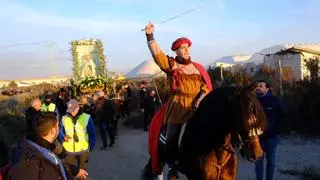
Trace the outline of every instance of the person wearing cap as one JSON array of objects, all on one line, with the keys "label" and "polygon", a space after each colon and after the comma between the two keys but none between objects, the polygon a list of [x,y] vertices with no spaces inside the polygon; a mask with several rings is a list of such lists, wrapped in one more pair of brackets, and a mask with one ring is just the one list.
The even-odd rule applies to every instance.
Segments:
[{"label": "person wearing cap", "polygon": [[194,110],[205,96],[212,88],[211,80],[207,72],[203,67],[203,66],[193,61],[190,56],[190,49],[192,42],[187,38],[183,37],[179,38],[172,43],[171,50],[176,53],[176,57],[171,57],[164,54],[155,40],[153,35],[154,31],[154,25],[150,23],[143,29],[145,30],[148,46],[155,62],[167,75],[170,87],[170,96],[166,106],[166,110],[163,119],[163,123],[167,125],[166,143],[167,153],[168,155],[167,162],[169,166],[168,180],[174,177],[178,177],[177,169],[178,143],[180,132],[183,124],[187,122],[190,117],[194,114]]},{"label": "person wearing cap", "polygon": [[66,162],[71,163],[69,164],[79,165],[78,169],[79,168],[86,170],[86,166],[88,162],[89,156],[89,151],[92,151],[95,145],[96,141],[95,129],[93,121],[90,115],[83,112],[83,109],[79,107],[79,103],[76,99],[71,99],[67,104],[67,115],[63,116],[62,121],[60,125],[60,130],[58,139],[62,144],[67,153]]},{"label": "person wearing cap", "polygon": [[51,95],[47,95],[46,94],[45,99],[42,105],[41,110],[43,112],[55,112],[56,110],[56,105],[53,103],[52,102]]}]

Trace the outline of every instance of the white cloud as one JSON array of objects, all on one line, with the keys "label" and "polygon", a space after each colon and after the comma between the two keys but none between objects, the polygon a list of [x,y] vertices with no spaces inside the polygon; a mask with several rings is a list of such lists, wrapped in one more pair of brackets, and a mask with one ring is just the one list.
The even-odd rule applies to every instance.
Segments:
[{"label": "white cloud", "polygon": [[[0,19],[6,21],[51,27],[59,27],[96,33],[102,33],[107,31],[124,30],[139,31],[148,23],[143,21],[132,21],[114,18],[111,20],[99,20],[87,18],[76,18],[59,16],[48,14],[19,3],[8,0],[1,0],[0,5],[1,9],[0,14]],[[181,33],[185,33],[185,26],[186,24],[190,30],[192,27],[189,23],[185,23],[185,20],[190,19],[197,21],[192,23],[193,24],[206,23],[203,21],[212,20],[208,24],[218,17],[219,13],[225,8],[224,0],[202,1],[202,3],[196,3],[189,1],[179,0],[173,4],[181,4],[181,6],[172,6],[172,1],[166,0],[161,2],[161,6],[154,6],[155,1],[146,2],[141,0],[136,1],[130,0],[120,0],[115,3],[124,3],[128,4],[135,3],[136,7],[138,3],[155,11],[153,14],[161,14],[165,15],[160,20],[156,18],[153,23],[158,23],[184,12],[192,7],[200,6],[202,8],[196,12],[181,16],[178,18],[159,26],[158,31]],[[90,0],[96,2],[111,2],[111,0]],[[212,16],[212,18],[208,18],[208,16]],[[180,25],[180,28],[176,27]]]},{"label": "white cloud", "polygon": [[[108,67],[117,69],[124,68],[122,64],[126,64],[125,68],[129,68],[143,60],[150,59],[151,56],[147,47],[144,34],[140,31],[146,24],[143,19],[138,19],[134,21],[123,19],[102,19],[92,17],[88,18],[68,17],[64,17],[60,15],[56,15],[30,7],[20,3],[8,0],[6,1],[0,0],[0,20],[3,26],[2,32],[9,32],[7,36],[3,39],[2,45],[33,41],[53,40],[59,45],[68,56],[63,58],[56,51],[56,64],[58,72],[71,72],[71,58],[68,51],[70,47],[68,43],[73,39],[85,37],[101,38],[104,43],[105,53],[108,59]],[[200,45],[201,50],[196,50],[192,53],[200,60],[209,58],[210,46],[207,51],[202,50],[202,45],[209,46],[211,42],[207,41],[207,33],[197,32],[198,27],[210,22],[205,20],[212,20],[219,17],[218,8],[224,9],[224,5],[223,0],[217,0],[215,1],[201,1],[206,5],[196,12],[178,18],[165,24],[156,27],[156,38],[161,46],[167,53],[171,53],[170,48],[171,42],[179,36],[187,36],[193,39],[194,43]],[[11,72],[20,72],[16,76],[33,75],[41,72],[42,75],[50,74],[50,58],[48,48],[34,47],[23,47],[30,50],[30,55],[26,56],[22,53],[22,47],[11,48],[12,54],[16,54],[16,57],[9,58],[22,63],[13,63],[1,68],[14,76],[17,74]],[[191,7],[195,7],[197,3],[187,0],[179,0],[176,2],[165,0],[158,5],[153,5],[156,1],[153,0],[146,2],[139,0],[134,2],[135,9],[141,4],[147,8],[151,8],[151,14],[146,13],[146,16],[151,15],[155,23],[176,15]],[[0,53],[2,58],[11,56],[6,53],[3,49]],[[121,0],[115,3],[134,3],[130,0]],[[29,67],[25,66],[26,70],[21,66],[28,61]],[[208,17],[208,13],[212,13],[216,16],[214,18]],[[93,0],[107,3],[110,0]],[[31,59],[37,61],[32,63]],[[191,23],[186,23],[189,19]],[[182,6],[175,6],[178,4]]]},{"label": "white cloud", "polygon": [[128,29],[136,29],[140,28],[144,25],[138,22],[126,21],[112,20],[114,21],[102,21],[90,19],[80,19],[67,17],[57,16],[52,15],[40,12],[27,6],[15,2],[9,1],[0,1],[0,7],[2,7],[0,14],[0,19],[8,21],[13,21],[19,23],[23,23],[39,25],[39,24],[43,26],[60,27],[74,29],[99,33],[107,30]]}]

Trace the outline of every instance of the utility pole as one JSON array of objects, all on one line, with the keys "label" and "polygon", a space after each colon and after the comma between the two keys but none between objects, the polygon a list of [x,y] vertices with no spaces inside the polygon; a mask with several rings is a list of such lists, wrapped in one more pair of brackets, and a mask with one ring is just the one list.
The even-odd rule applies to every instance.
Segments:
[{"label": "utility pole", "polygon": [[56,68],[55,65],[55,61],[54,63],[55,59],[54,48],[54,44],[51,40],[49,43],[50,53],[51,70],[52,77],[55,77]]},{"label": "utility pole", "polygon": [[56,74],[55,57],[55,46],[58,49],[61,54],[64,54],[62,50],[51,40],[52,41],[35,42],[19,43],[15,44],[7,45],[0,46],[0,48],[7,48],[21,46],[26,46],[35,45],[48,48],[50,49],[50,55],[51,73],[53,78]]},{"label": "utility pole", "polygon": [[220,70],[221,80],[224,80],[223,73],[223,68],[221,63],[220,66]]},{"label": "utility pole", "polygon": [[283,94],[283,89],[282,74],[282,68],[280,56],[278,56],[278,60],[279,70],[279,74],[280,88],[280,95],[282,98]]}]

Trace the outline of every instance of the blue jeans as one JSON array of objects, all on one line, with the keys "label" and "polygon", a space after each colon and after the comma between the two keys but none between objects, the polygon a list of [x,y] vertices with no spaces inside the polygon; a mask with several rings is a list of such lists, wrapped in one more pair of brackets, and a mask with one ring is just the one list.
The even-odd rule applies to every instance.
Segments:
[{"label": "blue jeans", "polygon": [[273,138],[269,138],[261,139],[261,146],[264,152],[264,155],[260,159],[255,162],[255,167],[256,179],[259,180],[263,180],[264,162],[264,156],[265,156],[266,156],[267,161],[266,176],[266,180],[273,180],[274,178],[275,165],[276,155],[276,149],[278,145],[279,141],[279,138],[277,137],[271,137]]}]

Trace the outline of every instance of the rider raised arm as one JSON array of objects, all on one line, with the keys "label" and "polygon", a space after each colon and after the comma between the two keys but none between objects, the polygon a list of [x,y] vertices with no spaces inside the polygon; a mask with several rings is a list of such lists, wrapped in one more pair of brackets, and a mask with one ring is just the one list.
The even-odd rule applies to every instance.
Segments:
[{"label": "rider raised arm", "polygon": [[170,69],[169,59],[168,58],[163,52],[160,48],[158,44],[154,39],[153,35],[154,29],[154,25],[150,23],[146,28],[145,30],[147,38],[149,48],[156,64],[160,67],[161,70],[167,73],[169,73]]},{"label": "rider raised arm", "polygon": [[188,38],[178,38],[172,45],[171,50],[175,52],[177,56],[174,58],[164,54],[155,40],[153,36],[154,30],[154,25],[150,23],[145,28],[145,30],[149,48],[156,64],[167,74],[170,86],[170,93],[168,102],[166,106],[166,111],[163,122],[167,124],[166,144],[168,157],[169,171],[169,177],[178,176],[176,169],[177,163],[178,145],[179,137],[182,125],[194,114],[194,107],[197,107],[202,99],[212,88],[209,76],[204,68],[199,64],[191,61],[190,54],[190,47],[192,43]]}]

